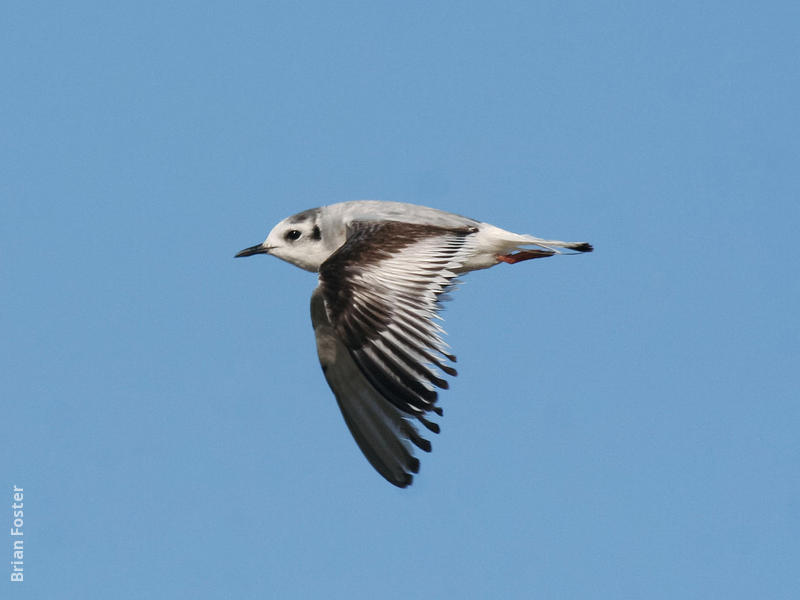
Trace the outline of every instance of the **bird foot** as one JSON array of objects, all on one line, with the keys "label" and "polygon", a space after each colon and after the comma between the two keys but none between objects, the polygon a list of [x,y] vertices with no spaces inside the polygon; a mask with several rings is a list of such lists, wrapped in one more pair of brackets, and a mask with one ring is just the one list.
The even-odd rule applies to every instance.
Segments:
[{"label": "bird foot", "polygon": [[552,256],[555,252],[544,250],[537,250],[532,249],[528,250],[522,250],[515,253],[497,256],[497,260],[509,264],[515,264],[527,260]]}]

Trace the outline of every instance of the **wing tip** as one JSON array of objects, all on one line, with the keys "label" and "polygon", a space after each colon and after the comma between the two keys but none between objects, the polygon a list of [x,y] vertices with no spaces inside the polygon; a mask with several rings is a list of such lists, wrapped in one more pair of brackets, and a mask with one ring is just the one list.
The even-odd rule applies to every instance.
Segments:
[{"label": "wing tip", "polygon": [[413,481],[413,475],[409,473],[405,473],[405,477],[398,479],[386,479],[392,484],[399,488],[404,489],[412,485]]},{"label": "wing tip", "polygon": [[415,457],[411,457],[408,464],[404,465],[404,472],[401,474],[394,474],[390,477],[385,473],[381,472],[385,479],[397,487],[402,489],[411,486],[414,479],[414,475],[419,473],[420,467],[420,461]]}]

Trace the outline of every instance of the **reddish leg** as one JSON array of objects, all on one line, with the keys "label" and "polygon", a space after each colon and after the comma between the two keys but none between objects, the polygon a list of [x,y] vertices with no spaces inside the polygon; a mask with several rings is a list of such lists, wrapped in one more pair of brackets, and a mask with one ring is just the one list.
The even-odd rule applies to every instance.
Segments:
[{"label": "reddish leg", "polygon": [[521,250],[515,253],[504,255],[498,255],[497,259],[508,264],[515,264],[527,260],[552,256],[555,252],[544,250],[532,250]]}]

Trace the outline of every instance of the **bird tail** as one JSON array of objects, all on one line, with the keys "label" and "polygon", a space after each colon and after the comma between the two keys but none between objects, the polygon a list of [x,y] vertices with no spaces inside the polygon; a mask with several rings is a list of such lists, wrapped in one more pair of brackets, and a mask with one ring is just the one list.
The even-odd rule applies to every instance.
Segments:
[{"label": "bird tail", "polygon": [[[529,235],[520,235],[518,243],[522,246],[534,245],[547,250],[555,254],[573,254],[589,252],[593,252],[593,246],[587,242],[568,242],[556,240],[548,240]],[[568,252],[558,249],[560,248],[568,250]]]}]

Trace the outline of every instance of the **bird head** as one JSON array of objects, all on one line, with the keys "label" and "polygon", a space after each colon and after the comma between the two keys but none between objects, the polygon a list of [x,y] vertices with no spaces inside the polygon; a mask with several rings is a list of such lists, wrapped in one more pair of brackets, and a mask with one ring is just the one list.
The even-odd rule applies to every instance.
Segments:
[{"label": "bird head", "polygon": [[277,224],[271,231],[263,243],[244,249],[234,256],[239,257],[250,256],[256,254],[270,254],[308,271],[317,272],[320,266],[330,255],[332,249],[324,242],[318,209],[311,209],[287,218]]}]

